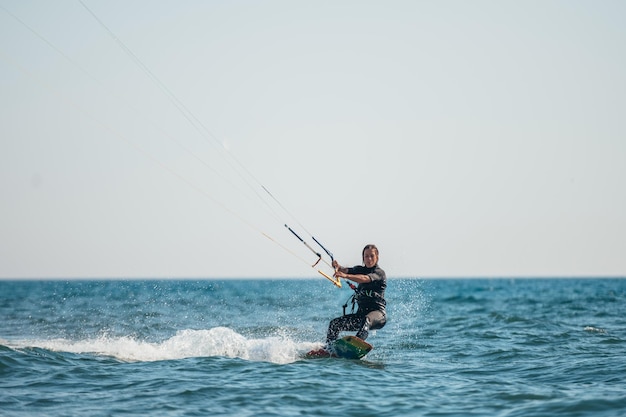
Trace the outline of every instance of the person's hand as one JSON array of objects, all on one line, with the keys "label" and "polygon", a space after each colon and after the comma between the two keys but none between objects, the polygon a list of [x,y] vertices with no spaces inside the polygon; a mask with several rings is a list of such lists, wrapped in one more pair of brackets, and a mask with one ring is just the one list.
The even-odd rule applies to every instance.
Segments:
[{"label": "person's hand", "polygon": [[334,275],[337,278],[346,278],[347,274],[343,272],[339,269],[336,269],[336,271]]}]

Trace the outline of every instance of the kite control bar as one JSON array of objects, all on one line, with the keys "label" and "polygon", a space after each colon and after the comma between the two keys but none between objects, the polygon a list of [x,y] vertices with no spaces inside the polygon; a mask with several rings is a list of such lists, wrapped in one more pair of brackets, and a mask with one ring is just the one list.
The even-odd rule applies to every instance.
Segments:
[{"label": "kite control bar", "polygon": [[[312,266],[314,269],[322,259],[322,255],[311,247],[308,243],[301,238],[292,228],[285,224],[285,227],[299,240],[312,252],[319,258],[317,260]],[[323,276],[332,282],[336,286],[341,289],[341,283],[339,279],[340,278],[332,277],[329,275],[318,269],[317,271]],[[331,260],[334,260],[332,253],[327,250],[315,237],[311,236],[316,243],[330,256]],[[324,262],[328,264],[325,260]]]}]

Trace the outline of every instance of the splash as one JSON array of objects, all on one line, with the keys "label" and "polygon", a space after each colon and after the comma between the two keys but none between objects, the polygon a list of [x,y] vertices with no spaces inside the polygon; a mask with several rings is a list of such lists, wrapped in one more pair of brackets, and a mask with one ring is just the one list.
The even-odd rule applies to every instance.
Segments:
[{"label": "splash", "polygon": [[593,327],[594,326],[585,326],[583,330],[587,332],[596,333],[600,333],[604,334],[607,333],[605,329]]},{"label": "splash", "polygon": [[274,336],[257,339],[246,337],[229,328],[223,327],[218,327],[206,330],[182,330],[169,339],[159,343],[152,343],[135,339],[131,337],[115,337],[103,336],[92,339],[77,341],[72,341],[64,339],[57,339],[38,341],[25,341],[12,345],[16,348],[36,347],[54,351],[82,354],[93,354],[111,357],[124,361],[144,362],[181,359],[195,357],[221,357],[238,358],[253,361],[261,361],[282,364],[294,362],[302,357],[304,353],[317,346],[314,342],[297,342],[288,338]]}]

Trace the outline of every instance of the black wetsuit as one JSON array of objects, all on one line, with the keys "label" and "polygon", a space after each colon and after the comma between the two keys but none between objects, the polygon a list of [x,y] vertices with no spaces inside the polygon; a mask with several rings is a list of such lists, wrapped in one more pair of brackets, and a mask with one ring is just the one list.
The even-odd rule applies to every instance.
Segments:
[{"label": "black wetsuit", "polygon": [[384,294],[386,287],[386,274],[377,264],[371,268],[363,266],[356,266],[348,269],[347,274],[358,274],[367,275],[371,278],[371,282],[359,284],[355,294],[355,298],[359,308],[355,314],[348,314],[334,319],[330,322],[327,335],[327,345],[331,344],[338,336],[341,331],[357,331],[356,336],[364,340],[368,337],[369,331],[382,328],[386,323],[386,302],[384,298]]}]

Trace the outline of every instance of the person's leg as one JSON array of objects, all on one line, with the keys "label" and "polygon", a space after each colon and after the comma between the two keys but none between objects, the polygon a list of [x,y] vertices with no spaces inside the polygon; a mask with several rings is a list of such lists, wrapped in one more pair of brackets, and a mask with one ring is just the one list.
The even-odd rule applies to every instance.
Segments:
[{"label": "person's leg", "polygon": [[333,319],[330,323],[328,328],[327,337],[327,345],[329,345],[337,339],[340,332],[343,331],[354,331],[358,330],[363,326],[364,316],[355,314],[349,314]]},{"label": "person's leg", "polygon": [[373,330],[382,328],[386,323],[386,316],[380,311],[371,311],[365,316],[357,333],[356,336],[362,339],[362,340],[366,340],[369,334],[369,330]]}]

